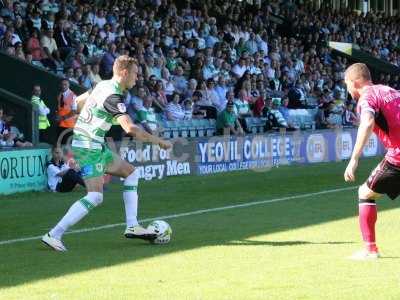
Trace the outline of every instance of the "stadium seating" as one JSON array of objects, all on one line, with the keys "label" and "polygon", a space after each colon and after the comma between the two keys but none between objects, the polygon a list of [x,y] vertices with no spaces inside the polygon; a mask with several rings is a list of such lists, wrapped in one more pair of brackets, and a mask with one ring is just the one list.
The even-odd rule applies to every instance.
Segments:
[{"label": "stadium seating", "polygon": [[254,134],[261,133],[265,132],[266,118],[247,117],[245,120],[246,126],[249,131]]},{"label": "stadium seating", "polygon": [[289,110],[289,123],[293,124],[296,128],[305,129],[310,129],[314,126],[313,125],[317,111],[317,109],[291,109],[293,110]]},{"label": "stadium seating", "polygon": [[211,136],[214,136],[216,132],[216,121],[207,119],[192,119],[194,120],[172,121],[168,121],[164,120],[160,121],[160,136],[167,138],[175,138],[179,137],[188,138]]}]

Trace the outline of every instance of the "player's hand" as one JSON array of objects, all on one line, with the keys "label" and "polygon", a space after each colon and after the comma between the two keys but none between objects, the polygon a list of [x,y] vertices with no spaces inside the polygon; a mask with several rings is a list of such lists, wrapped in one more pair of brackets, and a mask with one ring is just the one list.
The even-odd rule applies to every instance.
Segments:
[{"label": "player's hand", "polygon": [[355,173],[358,166],[358,160],[354,159],[351,159],[349,162],[344,174],[344,178],[346,182],[354,182],[356,178],[355,177]]},{"label": "player's hand", "polygon": [[170,141],[162,140],[159,143],[160,148],[161,148],[165,150],[169,150],[168,149],[172,148],[172,143]]}]

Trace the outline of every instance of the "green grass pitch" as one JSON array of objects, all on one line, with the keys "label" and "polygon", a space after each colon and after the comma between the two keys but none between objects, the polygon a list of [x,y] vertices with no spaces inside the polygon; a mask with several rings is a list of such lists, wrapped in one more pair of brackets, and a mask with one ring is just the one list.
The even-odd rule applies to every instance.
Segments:
[{"label": "green grass pitch", "polygon": [[[344,162],[304,166],[282,167],[263,172],[249,171],[201,177],[193,176],[170,178],[164,181],[140,182],[139,190],[140,204],[140,219],[145,219],[223,207],[224,209],[168,219],[174,232],[171,243],[167,245],[154,245],[138,240],[128,240],[123,237],[123,225],[100,230],[66,235],[63,240],[70,251],[63,253],[52,252],[37,240],[33,240],[4,244],[5,241],[42,235],[53,226],[73,202],[83,196],[83,191],[60,195],[49,193],[29,193],[0,197],[0,299],[218,299],[400,299],[400,214],[397,202],[384,197],[378,205],[377,239],[383,256],[379,261],[354,262],[345,258],[362,247],[358,230],[356,189],[341,190],[351,185],[343,182]],[[89,228],[125,222],[120,184],[111,184],[106,190],[104,203],[73,229]],[[337,191],[242,207],[234,207],[239,204],[307,194],[341,188]],[[369,159],[361,161],[358,178],[360,184],[379,160]]]}]

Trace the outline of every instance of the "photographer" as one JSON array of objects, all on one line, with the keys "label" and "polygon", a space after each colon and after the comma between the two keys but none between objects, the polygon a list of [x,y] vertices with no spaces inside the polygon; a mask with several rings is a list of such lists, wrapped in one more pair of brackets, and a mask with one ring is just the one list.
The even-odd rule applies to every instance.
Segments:
[{"label": "photographer", "polygon": [[63,193],[72,191],[77,184],[78,184],[84,187],[85,185],[83,180],[82,180],[79,168],[76,166],[71,166],[63,161],[62,157],[63,155],[61,148],[53,147],[52,152],[52,160],[48,164],[47,168],[48,180],[48,186],[51,191],[55,192],[59,192]]}]

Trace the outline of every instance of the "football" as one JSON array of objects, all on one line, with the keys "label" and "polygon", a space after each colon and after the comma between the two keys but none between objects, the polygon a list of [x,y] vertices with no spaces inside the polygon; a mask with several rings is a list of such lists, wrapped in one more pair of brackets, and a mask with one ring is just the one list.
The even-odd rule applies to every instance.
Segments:
[{"label": "football", "polygon": [[155,220],[148,225],[147,229],[151,230],[157,233],[157,235],[156,239],[152,240],[152,243],[157,244],[166,244],[170,242],[172,233],[172,229],[168,223],[162,220]]}]

